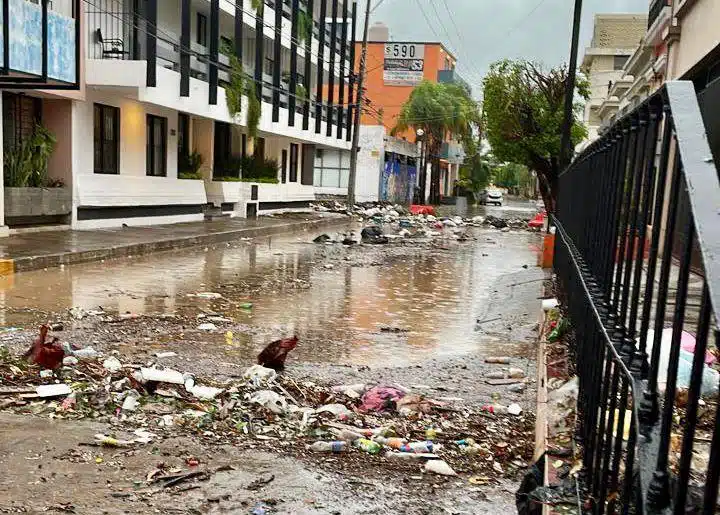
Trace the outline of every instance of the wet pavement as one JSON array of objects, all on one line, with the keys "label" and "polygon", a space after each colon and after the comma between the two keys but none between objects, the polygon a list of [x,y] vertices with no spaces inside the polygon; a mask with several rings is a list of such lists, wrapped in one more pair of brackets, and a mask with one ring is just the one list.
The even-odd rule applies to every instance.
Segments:
[{"label": "wet pavement", "polygon": [[150,253],[235,240],[244,237],[252,237],[318,228],[343,221],[344,217],[329,213],[297,212],[270,217],[266,216],[257,219],[223,218],[205,221],[162,225],[124,227],[92,230],[68,230],[35,232],[31,229],[0,239],[0,263],[3,274],[9,264],[16,271],[36,270],[66,264],[71,264]]},{"label": "wet pavement", "polygon": [[[62,321],[65,330],[57,334],[64,340],[150,361],[156,351],[173,351],[179,355],[163,362],[178,369],[205,376],[236,377],[269,341],[296,333],[301,342],[287,363],[290,377],[327,383],[395,381],[430,396],[460,399],[469,406],[495,401],[520,403],[528,410],[534,405],[534,386],[518,393],[483,383],[482,377],[491,368],[483,360],[490,355],[508,356],[532,378],[535,374],[535,332],[545,273],[534,266],[540,235],[524,231],[471,230],[475,239],[464,243],[451,238],[377,246],[318,245],[311,243],[314,234],[274,236],[185,250],[18,274],[3,279],[0,285],[1,341],[16,351],[23,350],[37,324],[47,320]],[[261,471],[272,470],[289,485],[270,497],[282,497],[281,507],[270,513],[457,513],[496,513],[513,509],[512,480],[486,488],[468,488],[462,479],[440,486],[427,483],[427,497],[421,484],[403,499],[409,478],[391,484],[369,471],[367,477],[345,476],[330,464],[300,462],[291,457],[243,454],[243,449],[226,450],[226,458],[244,463],[238,470],[216,478],[202,493],[204,499],[240,489]],[[76,321],[67,312],[72,307],[127,315],[118,323],[106,323],[92,316]],[[17,441],[28,426],[0,415],[0,423]],[[260,494],[246,493],[228,513],[247,513]],[[526,216],[535,208],[514,204],[508,208],[488,208],[481,211],[509,217],[508,209]],[[199,331],[196,326],[212,315],[229,318],[210,333]],[[50,429],[39,426],[36,439],[46,442]],[[121,512],[122,501],[112,500],[110,513]],[[177,513],[216,513],[205,508],[199,511],[178,509]],[[218,298],[206,299],[195,295],[205,292],[218,293]],[[148,465],[142,460],[122,475]],[[167,509],[171,500],[155,503],[156,508]],[[308,481],[292,484],[297,475],[306,475]],[[84,499],[89,506],[105,496]],[[132,513],[145,513],[135,505],[129,505]],[[358,226],[348,225],[343,232],[357,231]],[[212,450],[215,462],[223,452]],[[196,507],[200,501],[189,499],[188,504]],[[103,480],[93,475],[88,481]]]}]

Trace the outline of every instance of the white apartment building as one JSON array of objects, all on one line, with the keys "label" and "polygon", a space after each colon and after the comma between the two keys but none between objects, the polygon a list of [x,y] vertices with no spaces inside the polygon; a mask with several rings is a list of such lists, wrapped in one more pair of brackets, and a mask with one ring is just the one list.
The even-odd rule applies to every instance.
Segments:
[{"label": "white apartment building", "polygon": [[[35,126],[46,128],[57,141],[47,165],[48,182],[56,186],[37,194],[39,209],[24,209],[22,200],[36,184],[25,184],[14,174],[4,188],[3,227],[54,223],[78,229],[202,220],[208,212],[244,216],[306,206],[315,198],[315,168],[318,157],[324,154],[349,155],[353,92],[352,69],[357,7],[351,0],[266,0],[257,12],[247,0],[9,0],[12,18],[3,22],[13,27],[13,16],[33,21],[10,31],[12,50],[25,41],[18,56],[9,55],[11,74],[31,77],[13,88],[3,82],[3,136],[6,171],[25,141],[33,141]],[[244,88],[241,113],[231,117],[226,92],[233,77],[230,56],[237,56],[248,91],[260,101],[256,137],[248,126],[249,100]],[[67,37],[61,41],[42,41],[43,12],[46,8],[49,35],[63,28]],[[32,83],[45,64],[60,78],[47,74]]]}]

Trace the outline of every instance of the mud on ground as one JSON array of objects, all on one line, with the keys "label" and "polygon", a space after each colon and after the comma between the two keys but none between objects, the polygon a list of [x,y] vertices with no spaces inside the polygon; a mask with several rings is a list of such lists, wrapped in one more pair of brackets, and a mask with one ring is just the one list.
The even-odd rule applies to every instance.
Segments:
[{"label": "mud on ground", "polygon": [[[515,481],[532,454],[534,387],[530,380],[522,393],[484,383],[483,376],[503,366],[485,364],[487,355],[506,355],[531,378],[535,377],[534,340],[543,274],[532,266],[532,235],[483,230],[474,232],[476,240],[462,243],[448,239],[376,247],[245,242],[206,251],[206,261],[254,246],[269,249],[259,255],[260,265],[236,272],[212,271],[200,281],[190,279],[174,297],[173,309],[168,309],[164,291],[152,292],[147,282],[131,284],[127,291],[105,291],[106,313],[75,320],[60,302],[50,306],[34,299],[7,314],[20,330],[2,333],[0,341],[14,353],[23,352],[34,335],[34,323],[49,319],[63,326],[57,336],[80,347],[91,345],[106,355],[115,352],[123,363],[157,363],[156,351],[172,351],[178,356],[163,359],[161,364],[216,381],[237,380],[265,343],[294,329],[301,338],[301,346],[291,355],[286,375],[300,384],[310,381],[319,385],[396,382],[431,398],[455,399],[448,403],[477,414],[482,404],[519,402],[526,411],[513,426],[527,438],[507,463],[518,462],[489,477],[459,464],[457,479],[423,473],[420,464],[354,452],[341,455],[309,454],[302,441],[258,440],[248,436],[228,439],[195,433],[157,440],[142,448],[110,449],[87,446],[95,433],[123,433],[119,420],[51,420],[47,414],[32,416],[0,412],[2,437],[0,464],[8,472],[0,482],[0,512],[149,513],[250,513],[253,509],[276,513],[495,513],[514,510]],[[147,475],[160,463],[187,471],[191,456],[207,474],[168,489],[146,483]],[[112,308],[115,298],[141,296],[147,309],[126,314]],[[216,323],[218,330],[208,333],[196,330],[199,323],[216,315],[232,321]],[[192,290],[221,292],[221,299],[203,300],[186,296]],[[138,259],[135,268],[166,266],[160,257]],[[466,293],[485,278],[490,285],[477,296]],[[250,314],[238,306],[249,300],[256,304]],[[339,285],[350,290],[337,299],[333,297]],[[487,435],[492,442],[503,442],[504,435]],[[101,272],[89,265],[85,275]],[[295,320],[285,312],[298,308]],[[382,325],[402,331],[383,331]],[[302,310],[303,301],[315,306]]]}]

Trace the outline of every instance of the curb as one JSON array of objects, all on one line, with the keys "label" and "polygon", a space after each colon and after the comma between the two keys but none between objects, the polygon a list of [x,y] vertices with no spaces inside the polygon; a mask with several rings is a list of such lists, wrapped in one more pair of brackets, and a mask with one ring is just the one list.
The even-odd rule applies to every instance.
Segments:
[{"label": "curb", "polygon": [[312,230],[352,223],[352,218],[343,217],[308,221],[292,222],[262,227],[254,227],[176,238],[172,238],[150,242],[135,243],[113,247],[79,251],[71,251],[54,254],[0,260],[0,276],[21,272],[82,263],[133,256],[150,254],[159,252],[182,249],[204,245],[223,243],[243,238],[250,238]]}]

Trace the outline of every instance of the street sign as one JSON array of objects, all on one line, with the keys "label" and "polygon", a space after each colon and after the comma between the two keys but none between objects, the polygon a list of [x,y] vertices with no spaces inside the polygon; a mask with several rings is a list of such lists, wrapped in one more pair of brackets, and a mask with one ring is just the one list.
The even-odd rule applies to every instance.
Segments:
[{"label": "street sign", "polygon": [[384,81],[385,85],[398,86],[414,86],[418,84],[423,80],[424,70],[424,53],[425,47],[423,44],[405,43],[386,43],[385,47],[384,70]]}]

